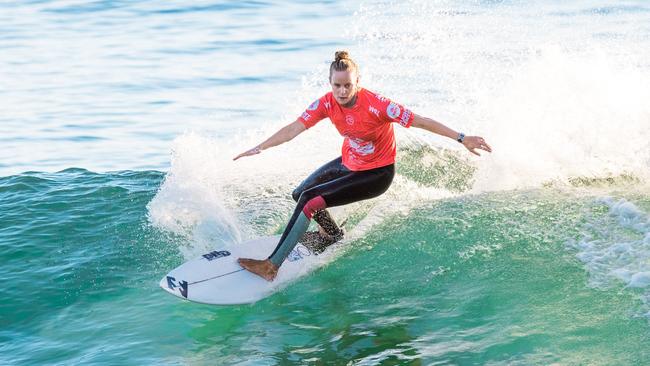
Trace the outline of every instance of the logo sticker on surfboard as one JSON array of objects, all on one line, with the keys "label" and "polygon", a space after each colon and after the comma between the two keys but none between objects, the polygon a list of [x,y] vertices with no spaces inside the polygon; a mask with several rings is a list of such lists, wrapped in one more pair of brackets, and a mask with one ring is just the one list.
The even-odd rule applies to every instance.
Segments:
[{"label": "logo sticker on surfboard", "polygon": [[177,280],[173,277],[169,276],[166,276],[167,281],[167,285],[169,289],[174,290],[177,288],[182,296],[187,299],[188,293],[188,282],[183,280]]}]

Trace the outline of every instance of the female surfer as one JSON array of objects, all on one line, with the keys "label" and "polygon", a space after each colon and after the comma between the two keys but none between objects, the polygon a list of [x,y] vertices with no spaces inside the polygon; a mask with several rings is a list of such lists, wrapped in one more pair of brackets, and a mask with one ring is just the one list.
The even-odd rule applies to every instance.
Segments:
[{"label": "female surfer", "polygon": [[338,51],[330,66],[329,79],[332,90],[312,103],[302,115],[257,146],[238,155],[233,160],[261,153],[262,151],[289,141],[325,118],[329,118],[343,137],[342,155],[318,169],[296,188],[292,195],[297,202],[296,208],[274,251],[266,260],[240,258],[238,262],[243,268],[270,281],[276,277],[279,268],[290,252],[304,235],[312,218],[320,225],[320,233],[305,233],[313,241],[320,241],[321,248],[340,239],[344,235],[325,208],[343,205],[379,196],[389,188],[395,173],[396,145],[392,122],[397,123],[407,128],[412,126],[454,139],[475,155],[480,155],[475,149],[491,152],[491,147],[480,136],[466,136],[430,118],[420,116],[399,104],[359,86],[359,72],[356,64],[345,51]]}]

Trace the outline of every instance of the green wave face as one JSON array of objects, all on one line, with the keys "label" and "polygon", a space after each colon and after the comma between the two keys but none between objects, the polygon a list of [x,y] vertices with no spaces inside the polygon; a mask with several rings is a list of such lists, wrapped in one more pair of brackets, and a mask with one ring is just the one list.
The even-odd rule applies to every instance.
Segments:
[{"label": "green wave face", "polygon": [[[0,363],[40,364],[47,363],[90,364],[235,364],[253,359],[262,364],[297,364],[351,360],[361,364],[642,364],[649,359],[647,285],[643,282],[647,264],[650,198],[642,184],[582,185],[468,195],[418,203],[404,212],[384,216],[370,231],[351,240],[336,260],[268,299],[250,306],[212,307],[179,301],[156,288],[160,277],[184,260],[179,248],[187,246],[187,237],[172,234],[149,224],[147,207],[163,180],[163,173],[127,171],[102,174],[71,168],[55,174],[29,173],[0,179],[0,244],[2,290],[0,338],[3,346]],[[350,231],[364,218],[354,218]],[[275,222],[262,230],[274,230]],[[366,207],[361,215],[373,213]]]}]

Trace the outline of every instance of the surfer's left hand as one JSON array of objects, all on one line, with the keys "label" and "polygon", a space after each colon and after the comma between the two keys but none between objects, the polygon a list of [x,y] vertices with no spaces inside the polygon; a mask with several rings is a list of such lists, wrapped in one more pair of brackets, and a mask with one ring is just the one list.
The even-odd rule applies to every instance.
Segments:
[{"label": "surfer's left hand", "polygon": [[483,150],[488,152],[492,152],[492,148],[488,145],[482,137],[478,136],[466,136],[463,140],[462,144],[472,153],[480,157],[480,154],[475,150],[478,149]]}]

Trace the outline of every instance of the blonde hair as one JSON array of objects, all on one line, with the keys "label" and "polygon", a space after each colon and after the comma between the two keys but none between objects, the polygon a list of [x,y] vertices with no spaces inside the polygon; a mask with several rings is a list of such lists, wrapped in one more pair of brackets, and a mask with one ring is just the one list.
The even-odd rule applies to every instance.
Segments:
[{"label": "blonde hair", "polygon": [[354,71],[358,74],[358,67],[354,61],[349,57],[349,53],[345,50],[335,51],[335,60],[331,63],[330,68],[330,73],[329,75],[330,81],[334,71]]}]

